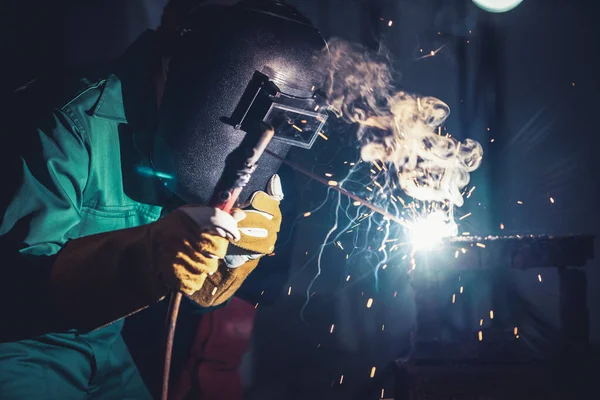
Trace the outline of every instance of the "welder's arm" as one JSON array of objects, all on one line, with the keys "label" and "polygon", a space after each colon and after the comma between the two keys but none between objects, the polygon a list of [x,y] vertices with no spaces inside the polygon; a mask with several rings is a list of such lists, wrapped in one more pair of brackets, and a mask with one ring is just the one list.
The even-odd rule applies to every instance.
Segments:
[{"label": "welder's arm", "polygon": [[207,274],[216,271],[219,259],[224,256],[228,245],[226,237],[235,238],[238,234],[236,220],[225,212],[205,207],[189,207],[180,209],[154,223],[140,227],[68,240],[81,222],[81,207],[88,176],[89,150],[82,130],[63,112],[55,111],[51,118],[37,128],[27,131],[27,137],[13,153],[2,158],[3,170],[11,172],[13,180],[7,179],[7,190],[1,194],[3,215],[0,226],[1,275],[0,282],[0,311],[3,321],[0,331],[0,340],[15,340],[45,333],[74,329],[83,331],[97,328],[136,311],[158,300],[174,289],[190,294],[202,286]]},{"label": "welder's arm", "polygon": [[69,234],[80,222],[80,211],[84,188],[87,184],[89,155],[84,133],[66,114],[58,110],[38,118],[34,117],[35,109],[27,114],[19,111],[3,120],[5,140],[1,147],[0,169],[4,175],[0,201],[0,312],[4,321],[0,326],[0,340],[14,340],[58,329],[53,305],[50,299],[50,275],[57,254],[67,240]]},{"label": "welder's arm", "polygon": [[244,208],[245,218],[239,221],[238,226],[241,236],[239,241],[230,244],[227,254],[216,272],[209,277],[201,289],[189,297],[201,307],[210,307],[220,305],[232,297],[247,277],[257,266],[261,257],[273,252],[282,221],[282,216],[280,208],[280,202],[284,197],[280,179],[278,175],[274,175],[269,181],[265,192],[260,191],[253,194],[248,207]]}]

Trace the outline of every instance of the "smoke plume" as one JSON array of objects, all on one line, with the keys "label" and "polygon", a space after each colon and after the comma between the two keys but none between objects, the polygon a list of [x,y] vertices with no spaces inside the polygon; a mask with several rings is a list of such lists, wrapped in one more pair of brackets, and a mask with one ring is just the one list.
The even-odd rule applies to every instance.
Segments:
[{"label": "smoke plume", "polygon": [[330,102],[330,110],[347,122],[359,124],[358,139],[361,145],[361,158],[365,161],[379,161],[393,164],[398,175],[397,179],[402,189],[410,196],[418,200],[447,202],[460,207],[463,203],[461,191],[469,182],[471,172],[478,168],[482,160],[483,150],[479,143],[470,139],[460,142],[453,138],[441,134],[441,128],[450,113],[449,107],[436,97],[424,97],[396,90],[393,85],[394,73],[388,56],[385,52],[373,53],[361,46],[338,39],[331,39],[328,48],[319,58],[320,65],[325,69],[327,80],[324,88]]}]

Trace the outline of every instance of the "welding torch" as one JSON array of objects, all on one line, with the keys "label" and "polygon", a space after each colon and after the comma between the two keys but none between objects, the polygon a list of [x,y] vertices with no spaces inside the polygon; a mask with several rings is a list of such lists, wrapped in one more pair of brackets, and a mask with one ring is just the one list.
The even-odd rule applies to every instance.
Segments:
[{"label": "welding torch", "polygon": [[[207,205],[230,213],[237,201],[240,194],[250,179],[256,167],[258,162],[274,135],[273,128],[261,121],[255,128],[248,132],[240,146],[227,157],[225,168]],[[177,319],[182,298],[182,292],[175,292],[171,294],[167,317],[167,322],[164,355],[162,390],[161,400],[168,400],[168,389],[173,343]]]}]

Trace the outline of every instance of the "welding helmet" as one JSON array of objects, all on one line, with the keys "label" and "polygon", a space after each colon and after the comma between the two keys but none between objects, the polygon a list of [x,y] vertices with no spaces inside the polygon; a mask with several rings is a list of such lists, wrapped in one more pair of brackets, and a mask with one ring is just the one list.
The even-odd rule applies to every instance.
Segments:
[{"label": "welding helmet", "polygon": [[[172,177],[164,181],[167,187],[188,203],[206,204],[224,169],[226,158],[259,123],[266,123],[274,128],[275,136],[267,149],[284,158],[292,146],[310,148],[326,120],[324,99],[319,89],[325,78],[315,64],[315,55],[326,46],[324,39],[308,20],[294,8],[280,1],[268,0],[247,0],[231,6],[209,5],[198,7],[190,13],[175,39],[162,102],[159,110],[157,130],[153,154],[154,169],[164,176]],[[239,199],[244,202],[255,190],[264,190],[268,180],[280,168],[280,161],[265,153]]]}]

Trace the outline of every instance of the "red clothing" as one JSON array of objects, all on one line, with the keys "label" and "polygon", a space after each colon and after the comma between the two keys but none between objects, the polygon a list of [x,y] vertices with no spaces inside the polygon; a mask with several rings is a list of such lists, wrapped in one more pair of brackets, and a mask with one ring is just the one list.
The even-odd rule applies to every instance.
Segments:
[{"label": "red clothing", "polygon": [[[243,355],[249,347],[256,309],[253,304],[234,296],[227,305],[212,312],[203,315],[198,325],[193,345],[180,377],[176,381],[170,392],[169,399],[174,400],[243,400],[243,391],[239,369]],[[198,391],[199,397],[194,396],[193,399],[188,396],[193,387]]]}]

